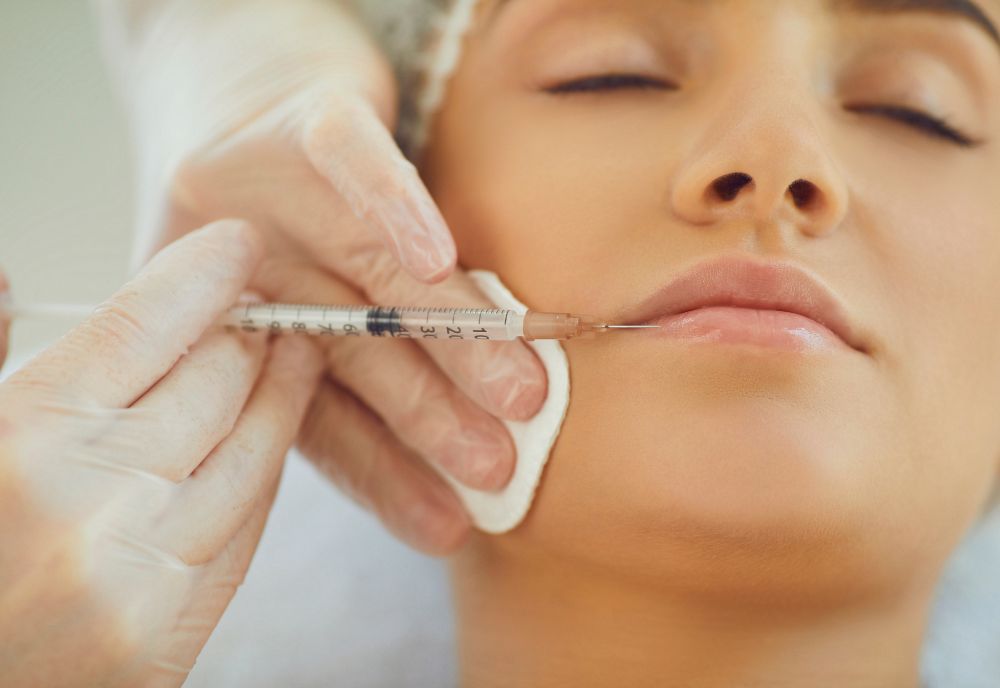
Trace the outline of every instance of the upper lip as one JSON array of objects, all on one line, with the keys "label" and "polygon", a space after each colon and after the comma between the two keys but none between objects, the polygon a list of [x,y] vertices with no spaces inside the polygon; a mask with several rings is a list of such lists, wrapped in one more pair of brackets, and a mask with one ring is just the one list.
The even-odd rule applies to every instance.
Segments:
[{"label": "upper lip", "polygon": [[711,306],[726,306],[791,312],[807,317],[825,326],[854,349],[867,354],[867,347],[852,324],[843,305],[830,289],[800,267],[788,262],[772,261],[766,262],[754,259],[725,257],[702,262],[670,282],[639,304],[626,319],[627,324],[647,324],[656,319]]}]

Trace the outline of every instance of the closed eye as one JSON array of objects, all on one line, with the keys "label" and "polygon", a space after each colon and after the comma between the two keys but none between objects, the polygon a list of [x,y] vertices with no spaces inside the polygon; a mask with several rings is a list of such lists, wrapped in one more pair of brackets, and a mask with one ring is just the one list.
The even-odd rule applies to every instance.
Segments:
[{"label": "closed eye", "polygon": [[894,119],[934,137],[947,140],[960,146],[969,148],[974,147],[982,143],[963,133],[945,119],[936,117],[915,109],[903,106],[870,104],[844,106],[849,111],[861,114],[869,114]]},{"label": "closed eye", "polygon": [[[982,143],[965,134],[946,120],[909,107],[892,105],[868,104],[853,104],[844,107],[849,111],[861,114],[875,115],[901,122],[929,136],[945,140],[960,146],[970,148]],[[565,95],[606,92],[626,90],[648,90],[671,91],[678,90],[678,86],[671,82],[656,78],[635,74],[607,74],[588,77],[561,83],[544,89],[548,93],[555,95]]]},{"label": "closed eye", "polygon": [[634,74],[605,74],[561,83],[545,89],[546,92],[554,94],[565,94],[632,89],[645,90],[676,90],[677,86],[670,82],[650,77]]}]

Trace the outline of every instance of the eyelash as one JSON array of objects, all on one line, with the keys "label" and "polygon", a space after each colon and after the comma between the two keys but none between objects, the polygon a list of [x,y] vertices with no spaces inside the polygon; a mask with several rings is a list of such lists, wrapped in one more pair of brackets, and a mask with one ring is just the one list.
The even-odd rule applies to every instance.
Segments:
[{"label": "eyelash", "polygon": [[[960,131],[946,120],[905,106],[860,104],[846,107],[851,112],[881,116],[901,122],[930,136],[946,140],[963,147],[974,147],[980,143]],[[555,95],[571,95],[575,93],[582,93],[631,89],[672,91],[678,88],[675,84],[646,76],[631,74],[607,74],[566,82],[544,89],[548,93]]]},{"label": "eyelash", "polygon": [[608,74],[583,78],[559,84],[546,90],[551,93],[560,94],[589,91],[608,90],[618,90],[628,88],[637,88],[641,90],[655,89],[660,90],[676,90],[676,86],[671,83],[635,74]]},{"label": "eyelash", "polygon": [[897,120],[936,137],[950,141],[962,147],[971,148],[977,146],[979,142],[964,134],[944,118],[936,117],[915,109],[903,106],[883,105],[849,105],[847,110],[860,114],[871,114]]}]

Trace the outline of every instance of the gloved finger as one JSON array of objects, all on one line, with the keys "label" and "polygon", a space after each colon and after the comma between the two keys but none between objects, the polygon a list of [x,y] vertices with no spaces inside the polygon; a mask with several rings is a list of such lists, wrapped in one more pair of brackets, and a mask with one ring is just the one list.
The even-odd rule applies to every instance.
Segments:
[{"label": "gloved finger", "polygon": [[91,316],[13,377],[12,382],[71,394],[110,407],[128,407],[164,375],[225,309],[235,302],[256,266],[262,249],[260,240],[247,224],[239,221],[221,221],[186,236],[160,253],[132,280],[106,302]]},{"label": "gloved finger", "polygon": [[326,361],[331,376],[377,412],[392,432],[408,447],[464,484],[476,489],[493,490],[503,487],[510,480],[515,462],[514,445],[505,427],[450,384],[427,357],[409,342],[399,340],[371,342],[355,338],[346,338],[329,344]]},{"label": "gloved finger", "polygon": [[456,264],[456,248],[449,229],[412,163],[400,151],[391,134],[370,103],[360,101],[333,101],[305,122],[301,143],[306,155],[317,171],[348,204],[356,216],[362,219],[402,266],[416,279],[430,283],[437,282],[451,274]]},{"label": "gloved finger", "polygon": [[[422,337],[416,340],[437,365],[463,392],[492,414],[512,420],[528,420],[539,411],[547,395],[547,376],[544,368],[533,351],[523,342],[463,342],[452,345]],[[431,305],[443,307],[495,307],[464,272],[458,271],[443,283],[430,287],[415,282],[394,264],[383,257],[372,261],[368,294],[378,303],[397,305]]]},{"label": "gloved finger", "polygon": [[178,623],[171,632],[164,635],[153,653],[156,674],[148,686],[179,686],[190,672],[210,635],[206,634],[196,639],[197,630],[215,627],[244,579],[249,565],[256,550],[275,499],[280,481],[280,473],[263,492],[246,521],[216,557],[196,571],[197,580],[191,587],[196,592],[185,609],[177,615]]},{"label": "gloved finger", "polygon": [[[207,564],[206,573],[219,587],[230,592],[230,597],[243,582],[248,568],[255,552],[274,503],[281,483],[281,472],[279,472],[264,489],[253,509],[245,521],[215,559]],[[226,607],[217,605],[221,600],[214,602],[214,610],[203,608],[205,612],[217,611],[220,615]]]},{"label": "gloved finger", "polygon": [[279,475],[286,454],[293,442],[316,386],[322,366],[322,360],[312,342],[303,337],[282,337],[275,341],[261,377],[233,431],[182,485],[165,536],[167,544],[182,560],[191,565],[200,565],[214,558],[252,513],[267,488]]},{"label": "gloved finger", "polygon": [[[425,346],[425,350],[456,386],[483,408],[495,416],[512,420],[527,420],[538,412],[545,400],[548,384],[544,368],[530,348],[522,342],[493,342],[458,346]],[[419,305],[471,307],[491,305],[468,276],[458,271],[440,285],[426,286],[410,278],[384,249],[371,241],[365,244],[339,245],[340,239],[331,239],[332,245],[344,256],[338,274],[367,294],[364,302],[395,306]],[[282,226],[300,224],[297,234],[315,231],[314,223],[323,224],[324,218],[332,218],[329,200],[320,189],[312,189],[307,185],[298,189],[295,205],[275,199],[275,208]],[[282,300],[318,301],[312,288],[320,289],[329,276],[303,265],[303,269],[268,270],[266,263],[261,270],[271,272],[267,277]]]},{"label": "gloved finger", "polygon": [[[327,366],[330,375],[379,415],[401,442],[466,485],[478,489],[498,489],[509,481],[515,462],[514,446],[505,427],[450,383],[427,356],[411,342],[399,339],[376,341],[358,337],[341,337],[324,340]],[[363,302],[353,290],[310,266],[295,271],[297,278],[279,294],[280,301],[307,296],[320,302],[354,304]],[[264,280],[271,271],[266,263],[257,279]],[[274,284],[257,283],[265,291]],[[472,349],[477,345],[464,343]]]},{"label": "gloved finger", "polygon": [[10,303],[9,288],[9,283],[4,273],[0,269],[0,367],[1,369],[7,357],[9,343],[8,341],[10,326],[10,318],[7,312],[2,306]]},{"label": "gloved finger", "polygon": [[299,447],[319,470],[357,502],[374,513],[394,535],[419,550],[431,555],[443,555],[455,551],[464,541],[470,529],[470,520],[459,500],[446,483],[392,435],[374,413],[349,393],[331,381],[321,386],[303,424]]},{"label": "gloved finger", "polygon": [[229,436],[260,374],[267,350],[267,338],[234,335],[220,332],[209,334],[175,365],[171,372],[128,410],[126,418],[98,442],[107,455],[125,457],[133,467],[177,483],[186,479],[223,439]]}]

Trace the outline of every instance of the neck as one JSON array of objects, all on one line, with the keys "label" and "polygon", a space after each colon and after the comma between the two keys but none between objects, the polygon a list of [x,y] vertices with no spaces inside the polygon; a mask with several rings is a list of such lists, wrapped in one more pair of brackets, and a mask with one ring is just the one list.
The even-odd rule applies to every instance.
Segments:
[{"label": "neck", "polygon": [[753,600],[754,590],[738,601],[681,599],[659,585],[629,581],[601,572],[588,571],[571,562],[535,557],[529,563],[498,555],[486,545],[478,542],[454,561],[453,572],[458,620],[460,666],[463,688],[596,686],[731,688],[735,686],[794,686],[798,688],[916,688],[919,684],[919,659],[926,619],[928,595],[808,612]]}]

